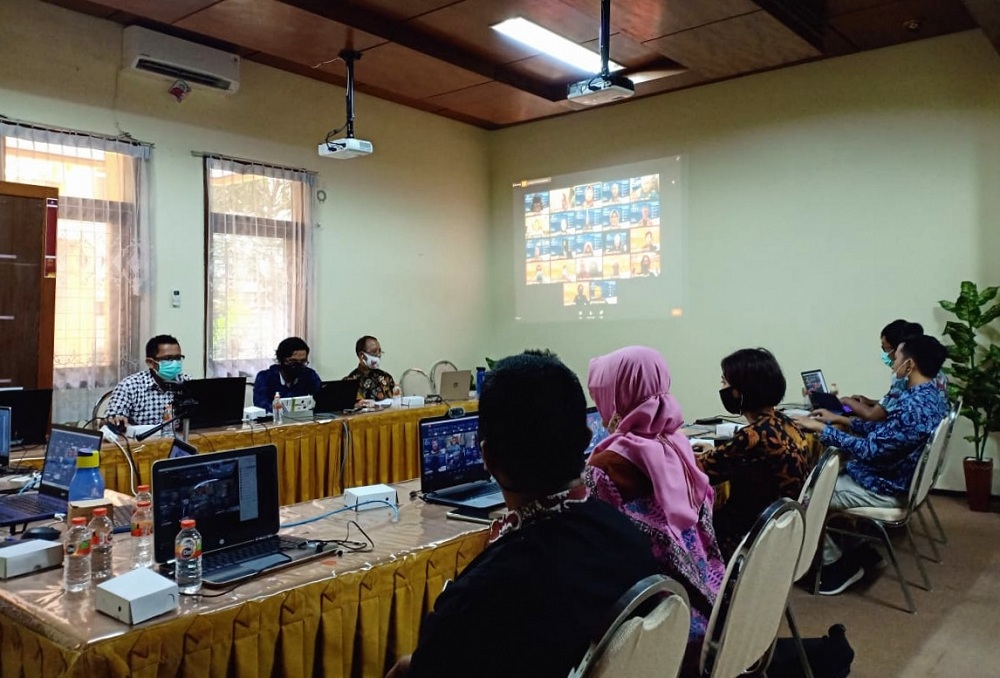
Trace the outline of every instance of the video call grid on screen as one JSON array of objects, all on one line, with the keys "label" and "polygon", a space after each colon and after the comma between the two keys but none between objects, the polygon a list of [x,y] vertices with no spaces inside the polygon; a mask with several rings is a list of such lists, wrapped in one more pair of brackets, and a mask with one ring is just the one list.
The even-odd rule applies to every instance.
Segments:
[{"label": "video call grid on screen", "polygon": [[658,160],[555,177],[517,182],[514,186],[514,220],[516,275],[516,320],[529,321],[660,318],[681,315],[685,285],[683,237],[685,211],[682,155]]},{"label": "video call grid on screen", "polygon": [[489,476],[482,462],[481,450],[478,443],[478,416],[474,415],[456,419],[421,423],[422,458],[422,487],[424,491],[431,491],[464,483],[487,479]]},{"label": "video call grid on screen", "polygon": [[47,444],[43,472],[43,482],[67,491],[77,468],[77,459],[80,452],[88,452],[95,455],[100,452],[102,437],[84,434],[53,427]]}]

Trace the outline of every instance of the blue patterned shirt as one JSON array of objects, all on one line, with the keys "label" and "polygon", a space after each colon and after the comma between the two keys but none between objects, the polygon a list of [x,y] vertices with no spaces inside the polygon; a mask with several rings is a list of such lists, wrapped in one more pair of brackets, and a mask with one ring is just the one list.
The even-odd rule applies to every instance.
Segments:
[{"label": "blue patterned shirt", "polygon": [[845,469],[852,479],[864,488],[883,496],[905,495],[908,491],[920,453],[929,438],[948,411],[947,399],[935,382],[931,381],[899,392],[895,406],[887,411],[887,420],[880,422],[870,422],[859,419],[852,419],[851,433],[846,433],[831,426],[824,427],[820,440],[824,445],[837,447],[851,453]]}]

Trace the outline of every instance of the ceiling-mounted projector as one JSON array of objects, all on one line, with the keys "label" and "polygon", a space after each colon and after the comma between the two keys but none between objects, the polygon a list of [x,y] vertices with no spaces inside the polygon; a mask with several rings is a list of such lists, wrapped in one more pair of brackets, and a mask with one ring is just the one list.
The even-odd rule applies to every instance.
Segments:
[{"label": "ceiling-mounted projector", "polygon": [[634,84],[627,77],[612,75],[600,75],[568,85],[567,99],[579,104],[590,105],[597,105],[631,97],[635,92]]},{"label": "ceiling-mounted projector", "polygon": [[350,138],[335,139],[318,144],[318,152],[321,157],[329,157],[339,159],[349,159],[369,155],[373,153],[373,143],[370,141],[349,137]]}]

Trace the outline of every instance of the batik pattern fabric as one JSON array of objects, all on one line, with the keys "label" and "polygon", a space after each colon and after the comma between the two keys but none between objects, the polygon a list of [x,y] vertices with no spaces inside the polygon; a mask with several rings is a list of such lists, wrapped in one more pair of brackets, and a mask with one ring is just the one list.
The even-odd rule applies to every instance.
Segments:
[{"label": "batik pattern fabric", "polygon": [[387,372],[377,369],[372,369],[365,372],[359,366],[343,379],[348,380],[355,380],[359,382],[358,395],[358,400],[372,400],[379,401],[391,398],[395,383],[393,377]]},{"label": "batik pattern fabric", "polygon": [[926,443],[948,412],[948,401],[934,380],[904,390],[899,394],[896,406],[887,410],[887,417],[882,423],[852,419],[850,433],[828,425],[823,429],[820,439],[824,445],[837,447],[849,453],[851,457],[845,468],[852,479],[867,490],[883,496],[906,496],[917,462]]}]

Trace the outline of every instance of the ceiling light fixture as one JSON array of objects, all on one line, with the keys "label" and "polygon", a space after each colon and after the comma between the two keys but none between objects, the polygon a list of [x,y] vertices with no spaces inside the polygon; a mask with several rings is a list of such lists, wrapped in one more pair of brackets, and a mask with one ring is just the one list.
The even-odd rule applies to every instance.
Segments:
[{"label": "ceiling light fixture", "polygon": [[[493,29],[538,51],[585,72],[594,73],[601,71],[601,58],[599,54],[530,21],[517,16],[492,26]],[[623,66],[612,61],[608,63],[610,71],[622,70]]]}]

